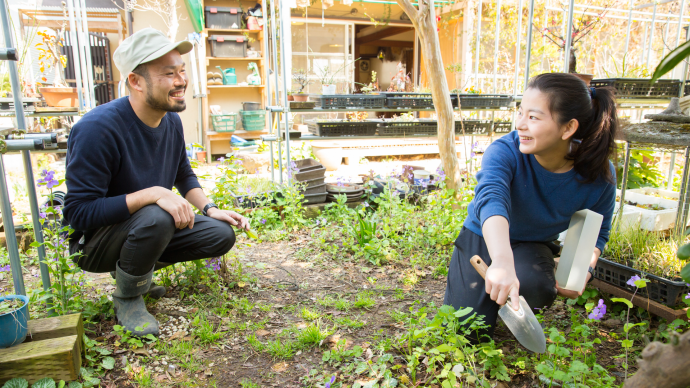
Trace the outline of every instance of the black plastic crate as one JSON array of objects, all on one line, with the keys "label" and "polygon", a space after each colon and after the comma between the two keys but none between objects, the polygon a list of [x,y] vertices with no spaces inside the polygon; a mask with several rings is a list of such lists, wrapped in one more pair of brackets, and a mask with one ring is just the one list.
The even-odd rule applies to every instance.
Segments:
[{"label": "black plastic crate", "polygon": [[343,120],[325,122],[311,121],[307,123],[308,125],[309,132],[317,136],[330,137],[364,136],[374,136],[376,133],[377,125],[381,120],[370,120],[358,122]]},{"label": "black plastic crate", "polygon": [[649,79],[615,78],[613,79],[595,79],[590,82],[590,86],[595,88],[604,87],[612,87],[616,89],[616,98],[643,99],[647,98],[652,99],[679,97],[681,81],[677,80],[660,79],[651,84]]},{"label": "black plastic crate", "polygon": [[320,95],[310,96],[316,101],[316,106],[325,109],[336,109],[359,108],[365,108],[369,109],[376,108],[383,108],[386,99],[385,96],[379,95],[349,94],[351,95]]},{"label": "black plastic crate", "polygon": [[242,29],[242,25],[241,21],[243,12],[241,8],[233,7],[211,7],[207,6],[205,9],[205,19],[207,28],[218,29]]},{"label": "black plastic crate", "polygon": [[684,89],[684,96],[686,96],[690,95],[690,80],[689,80],[687,81],[686,81]]},{"label": "black plastic crate", "polygon": [[240,35],[213,35],[208,37],[211,47],[211,57],[236,58],[243,58],[247,57],[247,42],[245,37]]},{"label": "black plastic crate", "polygon": [[462,108],[498,108],[509,107],[513,100],[513,95],[487,94],[457,94]]},{"label": "black plastic crate", "polygon": [[636,275],[640,276],[644,274],[645,278],[649,280],[645,288],[639,288],[636,294],[671,307],[679,305],[684,305],[683,299],[690,289],[682,279],[676,280],[670,280],[649,274],[645,274],[643,272],[630,267],[607,260],[599,257],[595,271],[595,278],[618,287],[626,289],[631,292],[635,292],[635,287],[625,283],[633,276]]},{"label": "black plastic crate", "polygon": [[511,130],[512,122],[494,122],[493,131],[495,133],[503,134],[505,133],[509,133]]},{"label": "black plastic crate", "polygon": [[[465,135],[489,135],[492,128],[492,122],[489,120],[480,120],[472,119],[470,120],[461,120],[464,124]],[[459,120],[455,122],[455,135],[463,135],[461,124]]]},{"label": "black plastic crate", "polygon": [[378,128],[379,135],[386,136],[425,136],[436,135],[438,131],[438,125],[436,120],[426,119],[420,119],[416,121],[411,122],[386,120],[378,125],[379,129]]},{"label": "black plastic crate", "polygon": [[[417,93],[395,92],[382,92],[380,94],[386,97],[385,106],[388,108],[402,108],[433,109],[434,105],[431,93]],[[453,108],[457,106],[457,95],[451,95],[451,100]]]}]

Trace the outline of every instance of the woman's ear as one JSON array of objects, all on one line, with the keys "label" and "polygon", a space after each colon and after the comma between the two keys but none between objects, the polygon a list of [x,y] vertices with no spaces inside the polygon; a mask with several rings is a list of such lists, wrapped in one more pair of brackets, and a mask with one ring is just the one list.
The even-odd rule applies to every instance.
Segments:
[{"label": "woman's ear", "polygon": [[569,122],[564,125],[564,129],[562,135],[562,139],[565,140],[570,140],[576,132],[579,127],[579,122],[575,119],[571,119]]}]

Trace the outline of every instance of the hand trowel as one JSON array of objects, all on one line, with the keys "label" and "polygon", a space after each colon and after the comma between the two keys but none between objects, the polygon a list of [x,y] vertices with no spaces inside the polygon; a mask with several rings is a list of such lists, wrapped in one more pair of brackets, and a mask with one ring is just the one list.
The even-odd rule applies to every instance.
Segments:
[{"label": "hand trowel", "polygon": [[[514,335],[520,344],[532,351],[538,353],[544,353],[546,350],[546,339],[542,328],[531,309],[523,297],[520,295],[519,300],[520,307],[517,311],[510,307],[510,303],[501,306],[498,313],[501,318],[509,329]],[[470,259],[472,265],[484,279],[488,267],[477,254]]]}]

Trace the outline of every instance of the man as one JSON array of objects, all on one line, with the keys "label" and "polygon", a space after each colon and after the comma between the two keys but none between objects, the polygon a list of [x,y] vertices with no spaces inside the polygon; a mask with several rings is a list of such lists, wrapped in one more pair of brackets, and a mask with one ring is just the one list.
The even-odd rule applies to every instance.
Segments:
[{"label": "man", "polygon": [[[97,107],[85,115],[74,127],[68,141],[66,181],[68,190],[65,201],[64,217],[75,231],[70,237],[70,252],[84,250],[77,262],[83,270],[98,273],[115,271],[117,285],[113,295],[113,302],[119,324],[139,336],[159,333],[157,320],[147,311],[142,295],[148,292],[160,296],[166,292],[164,288],[151,285],[153,270],[176,263],[224,255],[235,244],[234,226],[249,229],[247,220],[235,212],[220,209],[206,197],[187,159],[182,124],[178,113],[186,108],[184,96],[188,80],[182,55],[192,50],[191,42],[171,43],[163,33],[148,27],[127,38],[114,53],[113,60],[125,78],[130,95]],[[202,211],[203,216],[195,215],[190,203]],[[182,196],[170,191],[174,185]]]}]

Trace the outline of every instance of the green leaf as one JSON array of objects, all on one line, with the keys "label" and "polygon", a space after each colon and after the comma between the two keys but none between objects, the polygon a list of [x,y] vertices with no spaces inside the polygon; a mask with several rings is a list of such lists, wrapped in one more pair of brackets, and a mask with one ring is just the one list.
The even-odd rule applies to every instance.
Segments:
[{"label": "green leaf", "polygon": [[104,368],[110,370],[114,368],[115,364],[115,359],[112,357],[106,357],[102,360],[101,364],[103,367]]},{"label": "green leaf", "polygon": [[68,388],[83,388],[82,384],[78,382],[74,381],[73,381],[69,383]]},{"label": "green leaf", "polygon": [[677,252],[677,257],[682,260],[689,260],[690,258],[690,244],[685,244],[680,247]]},{"label": "green leaf", "polygon": [[459,318],[467,315],[473,311],[473,308],[469,307],[466,307],[466,308],[459,310],[457,310],[454,314],[455,317]]},{"label": "green leaf", "polygon": [[688,264],[681,269],[680,274],[684,281],[690,283],[690,264]]},{"label": "green leaf", "polygon": [[633,341],[628,339],[624,340],[622,340],[621,343],[623,348],[628,348],[632,347],[633,343]]},{"label": "green leaf", "polygon": [[655,81],[665,74],[672,70],[686,58],[690,55],[690,41],[686,41],[686,42],[679,46],[673,50],[665,57],[661,61],[657,66],[653,74],[651,82]]},{"label": "green leaf", "polygon": [[436,349],[440,352],[448,352],[452,350],[453,348],[447,344],[440,344]]},{"label": "green leaf", "polygon": [[5,383],[2,388],[28,388],[28,381],[22,378],[13,378]]},{"label": "green leaf", "polygon": [[633,306],[632,302],[626,299],[622,298],[612,298],[611,301],[614,302],[618,302],[625,303],[628,307],[629,308],[633,308]]},{"label": "green leaf", "polygon": [[42,379],[37,381],[33,384],[32,384],[31,388],[56,388],[56,386],[55,381],[51,378],[44,378]]}]

